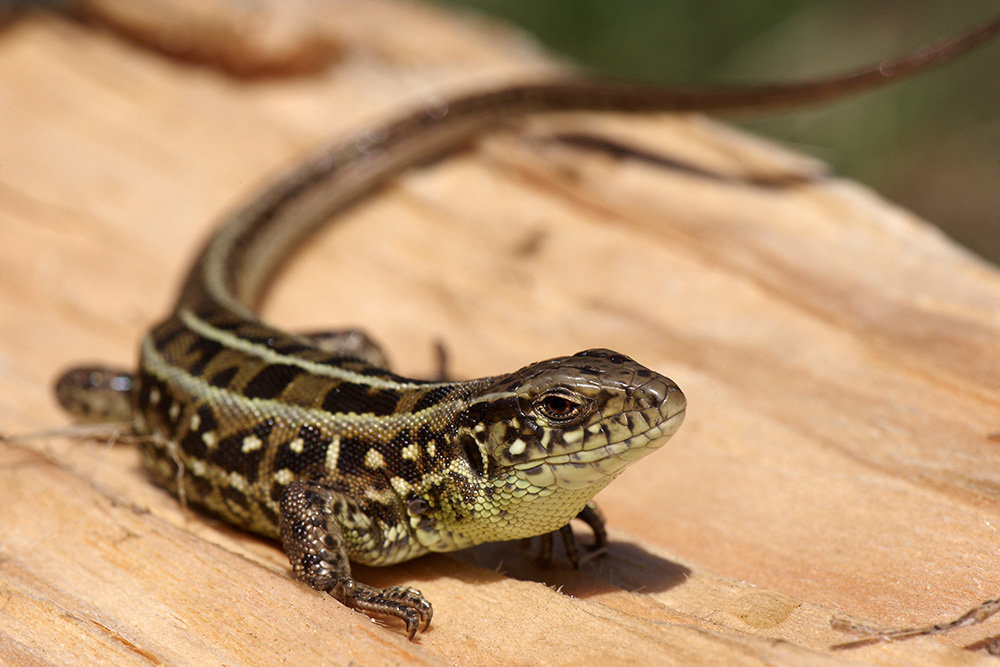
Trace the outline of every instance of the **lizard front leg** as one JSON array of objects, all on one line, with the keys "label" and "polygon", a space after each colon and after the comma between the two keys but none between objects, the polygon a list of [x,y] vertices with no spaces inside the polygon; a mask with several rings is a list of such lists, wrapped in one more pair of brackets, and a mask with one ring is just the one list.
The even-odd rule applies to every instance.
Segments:
[{"label": "lizard front leg", "polygon": [[409,638],[413,639],[418,630],[424,630],[429,626],[432,616],[432,606],[418,590],[409,587],[395,586],[379,589],[359,582],[352,578],[342,530],[336,519],[335,505],[345,500],[341,493],[321,483],[296,481],[286,486],[280,502],[280,534],[284,550],[288,556],[296,576],[317,590],[328,593],[349,608],[371,615],[379,615],[399,618],[405,623]]},{"label": "lizard front leg", "polygon": [[[575,569],[579,569],[580,559],[576,539],[570,524],[567,524],[558,530],[541,535],[539,553],[537,560],[540,565],[547,566],[552,562],[553,539],[556,534],[561,535],[567,558]],[[588,525],[594,534],[594,543],[586,548],[593,553],[599,555],[607,546],[607,533],[604,516],[595,502],[591,501],[575,517]]]}]

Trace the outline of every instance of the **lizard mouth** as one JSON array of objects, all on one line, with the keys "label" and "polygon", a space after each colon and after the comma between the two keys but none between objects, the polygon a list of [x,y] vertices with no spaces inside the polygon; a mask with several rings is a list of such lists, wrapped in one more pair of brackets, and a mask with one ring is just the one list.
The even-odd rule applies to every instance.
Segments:
[{"label": "lizard mouth", "polygon": [[538,487],[581,488],[609,482],[627,466],[661,447],[680,427],[686,412],[686,402],[682,393],[675,387],[670,387],[662,399],[653,402],[637,400],[636,409],[622,412],[608,419],[602,420],[585,428],[577,448],[541,458],[522,462],[512,466],[531,484]]}]

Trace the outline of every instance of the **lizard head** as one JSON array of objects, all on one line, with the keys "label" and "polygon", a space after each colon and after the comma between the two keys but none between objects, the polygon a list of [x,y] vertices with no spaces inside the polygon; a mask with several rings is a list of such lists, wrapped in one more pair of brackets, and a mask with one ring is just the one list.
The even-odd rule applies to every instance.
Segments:
[{"label": "lizard head", "polygon": [[496,377],[471,400],[461,416],[457,441],[482,490],[481,508],[492,516],[496,534],[486,539],[509,539],[537,534],[563,526],[599,491],[631,463],[659,448],[676,432],[683,419],[687,402],[676,383],[622,355],[606,349],[591,349],[574,355],[531,364],[509,375]]},{"label": "lizard head", "polygon": [[622,355],[606,349],[591,349],[569,356],[536,363],[497,379],[471,407],[466,416],[476,415],[470,432],[480,451],[466,451],[473,465],[488,476],[506,477],[510,470],[520,471],[517,477],[535,481],[536,486],[572,489],[590,486],[604,478],[615,476],[627,465],[660,447],[680,427],[687,403],[676,383]]}]

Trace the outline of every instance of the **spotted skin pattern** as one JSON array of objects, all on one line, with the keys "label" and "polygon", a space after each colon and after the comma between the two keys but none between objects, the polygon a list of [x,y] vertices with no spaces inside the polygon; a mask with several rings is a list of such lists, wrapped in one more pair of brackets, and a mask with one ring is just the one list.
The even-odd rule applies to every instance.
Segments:
[{"label": "spotted skin pattern", "polygon": [[[352,579],[349,562],[388,566],[430,552],[453,551],[484,542],[515,539],[560,532],[567,538],[569,522],[578,515],[593,527],[599,545],[604,539],[603,521],[589,501],[627,465],[662,445],[681,423],[685,407],[683,395],[673,382],[617,353],[598,349],[530,365],[512,374],[462,382],[425,382],[401,378],[331,344],[331,338],[288,337],[257,323],[199,320],[194,328],[174,317],[155,329],[143,345],[141,369],[132,383],[119,382],[133,407],[131,416],[145,465],[156,481],[188,502],[245,529],[281,540],[296,576],[358,611],[401,618],[410,636],[430,623],[432,607],[418,591],[404,586],[377,590]],[[94,387],[95,369],[64,378],[87,377],[86,394],[109,390],[110,381]],[[300,360],[301,364],[274,364],[269,357],[275,353]],[[366,356],[383,358],[366,339]],[[204,321],[211,321],[214,339],[204,337]],[[570,535],[567,548],[574,561],[576,552]],[[77,398],[63,400],[70,409]]]}]

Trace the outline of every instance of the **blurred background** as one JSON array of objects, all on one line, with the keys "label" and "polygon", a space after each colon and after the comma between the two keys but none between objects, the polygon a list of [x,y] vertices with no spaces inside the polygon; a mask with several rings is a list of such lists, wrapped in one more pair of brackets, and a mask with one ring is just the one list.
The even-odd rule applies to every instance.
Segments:
[{"label": "blurred background", "polygon": [[[928,0],[729,0],[725,2],[686,0],[576,0],[567,3],[542,0],[437,0],[445,5],[488,13],[524,27],[551,50],[599,75],[635,81],[691,85],[742,84],[820,77],[894,56],[973,26],[1000,11],[999,0],[932,1]],[[735,121],[750,131],[769,136],[829,163],[837,173],[869,185],[884,196],[943,228],[947,234],[995,263],[1000,263],[1000,42],[995,42],[948,66],[895,86],[820,108]]]}]

